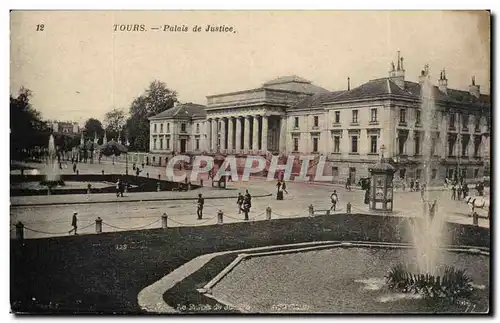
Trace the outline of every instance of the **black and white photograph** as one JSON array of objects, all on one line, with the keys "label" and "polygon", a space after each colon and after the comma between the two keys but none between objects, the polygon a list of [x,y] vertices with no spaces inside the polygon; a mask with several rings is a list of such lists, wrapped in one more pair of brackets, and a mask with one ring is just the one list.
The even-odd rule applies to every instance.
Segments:
[{"label": "black and white photograph", "polygon": [[486,10],[350,10],[10,10],[9,66],[10,114],[10,231],[9,238],[10,308],[12,315],[98,314],[145,315],[271,314],[275,315],[320,314],[490,315],[492,311],[491,196],[492,179],[491,12]]}]

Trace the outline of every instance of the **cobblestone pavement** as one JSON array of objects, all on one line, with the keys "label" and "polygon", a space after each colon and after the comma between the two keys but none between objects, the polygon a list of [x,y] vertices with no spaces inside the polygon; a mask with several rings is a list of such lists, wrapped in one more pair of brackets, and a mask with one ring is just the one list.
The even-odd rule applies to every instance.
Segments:
[{"label": "cobblestone pavement", "polygon": [[[66,235],[71,228],[71,218],[74,210],[78,212],[78,234],[95,234],[95,219],[100,216],[103,220],[103,232],[138,229],[161,228],[161,217],[164,212],[169,215],[168,226],[177,226],[213,225],[217,223],[217,211],[222,210],[224,214],[224,223],[243,221],[243,214],[239,214],[236,202],[237,193],[248,189],[252,195],[257,196],[271,193],[273,196],[256,197],[252,198],[252,208],[249,216],[251,221],[266,220],[266,207],[272,207],[272,218],[284,218],[308,216],[308,206],[312,204],[316,210],[330,209],[330,194],[335,188],[339,196],[339,203],[336,212],[344,213],[348,202],[352,204],[352,213],[368,213],[368,207],[363,202],[364,192],[358,189],[347,191],[342,187],[338,186],[296,182],[287,183],[288,194],[284,194],[284,200],[279,201],[275,199],[276,182],[252,177],[249,182],[229,182],[227,191],[209,187],[208,181],[203,188],[189,192],[173,192],[129,193],[123,198],[118,198],[113,194],[71,195],[16,197],[11,198],[10,222],[11,238],[15,235],[14,224],[21,220],[25,226],[25,238],[39,238]],[[448,221],[471,225],[473,220],[469,216],[470,210],[464,201],[455,201],[450,199],[450,192],[446,190],[434,190],[429,193],[431,199],[438,199],[438,212],[444,212]],[[395,192],[394,216],[421,216],[422,204],[419,192]],[[103,167],[106,173],[117,173],[122,164],[102,163],[104,164],[79,164],[80,173],[99,173]],[[196,200],[180,200],[180,198],[195,198],[199,192],[208,197],[222,197],[205,201],[204,220],[196,220]],[[146,166],[145,171],[150,172],[150,176],[161,174],[164,168]],[[14,206],[18,204],[37,204],[40,203],[74,203],[69,205],[32,205]],[[489,219],[479,219],[479,226],[489,227]],[[72,169],[63,169],[63,173],[72,173]],[[175,200],[161,200],[171,197]]]}]

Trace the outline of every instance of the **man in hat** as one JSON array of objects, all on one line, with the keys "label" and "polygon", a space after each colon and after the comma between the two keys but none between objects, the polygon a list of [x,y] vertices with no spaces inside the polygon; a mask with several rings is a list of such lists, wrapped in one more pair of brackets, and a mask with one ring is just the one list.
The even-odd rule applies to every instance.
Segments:
[{"label": "man in hat", "polygon": [[73,229],[72,229],[68,232],[69,234],[74,231],[74,234],[77,235],[77,221],[78,223],[77,214],[78,214],[75,210],[73,213],[72,221],[72,225]]}]

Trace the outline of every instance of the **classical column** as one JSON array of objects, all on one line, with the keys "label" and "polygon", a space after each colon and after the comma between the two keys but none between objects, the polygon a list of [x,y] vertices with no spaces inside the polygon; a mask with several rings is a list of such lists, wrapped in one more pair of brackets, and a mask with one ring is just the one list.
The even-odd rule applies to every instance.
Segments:
[{"label": "classical column", "polygon": [[253,124],[252,131],[253,135],[252,144],[252,149],[255,153],[256,152],[259,150],[259,144],[258,140],[259,136],[259,124],[258,120],[259,116],[257,115],[255,116],[253,116]]},{"label": "classical column", "polygon": [[245,152],[246,153],[250,148],[250,116],[245,116],[244,122],[244,145],[243,149]]},{"label": "classical column", "polygon": [[242,141],[241,137],[242,135],[242,124],[243,120],[239,117],[237,117],[235,118],[236,126],[236,132],[235,141],[236,141],[235,145],[235,149],[238,154],[242,149],[241,143]]},{"label": "classical column", "polygon": [[233,145],[234,147],[233,140],[234,135],[233,131],[234,123],[234,119],[233,117],[229,117],[228,120],[228,145],[227,149],[231,152],[233,152]]},{"label": "classical column", "polygon": [[287,134],[287,120],[285,116],[281,116],[280,121],[280,135],[278,139],[278,145],[280,153],[282,153],[286,152],[286,146],[287,148],[286,142],[288,137]]},{"label": "classical column", "polygon": [[227,149],[226,144],[226,118],[221,118],[220,121],[220,135],[221,133],[220,142],[220,148],[221,150],[225,150]]},{"label": "classical column", "polygon": [[211,126],[211,151],[216,151],[217,147],[217,134],[218,128],[217,130],[218,123],[218,119],[212,119]]},{"label": "classical column", "polygon": [[211,130],[211,119],[207,119],[205,123],[205,137],[203,143],[203,150],[208,151],[206,152],[210,151],[211,145],[211,136],[210,138]]},{"label": "classical column", "polygon": [[262,116],[262,142],[261,149],[263,152],[267,152],[268,136],[268,116],[264,116],[266,115]]}]

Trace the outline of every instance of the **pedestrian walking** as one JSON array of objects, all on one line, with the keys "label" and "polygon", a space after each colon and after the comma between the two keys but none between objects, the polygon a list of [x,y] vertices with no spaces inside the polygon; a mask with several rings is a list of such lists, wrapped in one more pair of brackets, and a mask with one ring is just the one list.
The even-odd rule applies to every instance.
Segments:
[{"label": "pedestrian walking", "polygon": [[121,186],[121,182],[119,178],[116,183],[116,188],[115,186],[116,192],[116,196],[118,197],[120,196]]},{"label": "pedestrian walking", "polygon": [[78,223],[77,214],[79,214],[75,211],[76,212],[73,212],[72,220],[72,224],[71,224],[73,228],[67,233],[71,234],[74,230],[74,234],[77,235],[77,221]]},{"label": "pedestrian walking", "polygon": [[351,191],[351,181],[350,176],[349,178],[347,178],[345,187],[347,188],[345,189]]},{"label": "pedestrian walking", "polygon": [[247,195],[245,195],[243,204],[244,220],[249,220],[249,216],[248,215],[250,211],[251,207],[251,197],[248,193]]},{"label": "pedestrian walking", "polygon": [[467,183],[465,183],[463,189],[463,198],[465,199],[469,192],[469,188]]},{"label": "pedestrian walking", "polygon": [[417,178],[415,181],[415,190],[418,191],[419,191],[420,187],[419,179]]},{"label": "pedestrian walking", "polygon": [[452,184],[451,191],[452,189],[452,193],[451,197],[453,201],[454,200],[456,199],[456,188],[455,184]]},{"label": "pedestrian walking", "polygon": [[203,215],[204,197],[203,199],[201,192],[198,196],[197,205],[197,212],[198,220],[201,220]]},{"label": "pedestrian walking", "polygon": [[251,196],[248,190],[248,189],[244,192],[246,192],[245,194],[245,198],[249,199],[248,200],[248,202],[251,208]]},{"label": "pedestrian walking", "polygon": [[457,191],[456,194],[456,199],[460,200],[462,195],[461,196],[462,192],[462,185],[460,184],[458,184],[456,190]]},{"label": "pedestrian walking", "polygon": [[338,201],[338,196],[336,190],[334,190],[334,191],[331,195],[331,197],[330,195],[332,205],[330,209],[331,210],[335,211],[336,209],[336,205]]},{"label": "pedestrian walking", "polygon": [[244,196],[240,193],[238,193],[237,201],[238,209],[238,214],[241,214],[243,204],[244,200]]},{"label": "pedestrian walking", "polygon": [[283,191],[287,194],[288,194],[287,190],[286,189],[286,185],[284,181],[282,181],[282,183],[281,187]]},{"label": "pedestrian walking", "polygon": [[413,192],[414,190],[414,181],[412,178],[410,181],[410,191]]},{"label": "pedestrian walking", "polygon": [[77,166],[76,162],[73,162],[73,173],[76,173],[77,167]]}]

